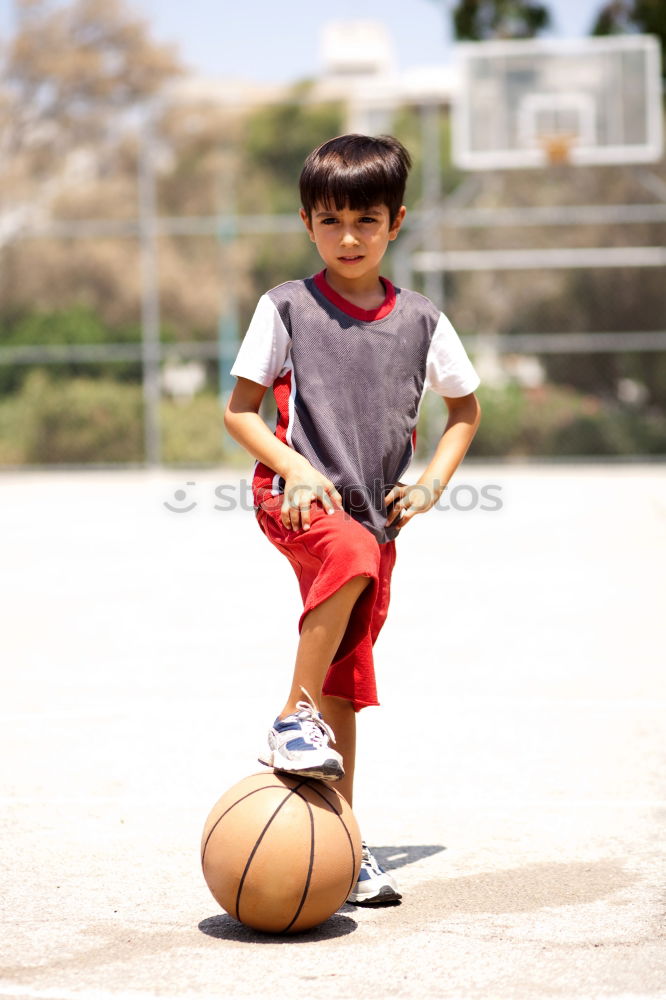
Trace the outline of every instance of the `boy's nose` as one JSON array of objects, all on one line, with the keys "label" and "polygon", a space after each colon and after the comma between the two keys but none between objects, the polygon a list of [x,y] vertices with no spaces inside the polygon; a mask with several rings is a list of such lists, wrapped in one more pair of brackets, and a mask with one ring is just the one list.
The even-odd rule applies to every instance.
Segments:
[{"label": "boy's nose", "polygon": [[342,245],[347,246],[353,246],[358,244],[358,241],[354,234],[350,232],[347,232],[342,235],[341,241]]}]

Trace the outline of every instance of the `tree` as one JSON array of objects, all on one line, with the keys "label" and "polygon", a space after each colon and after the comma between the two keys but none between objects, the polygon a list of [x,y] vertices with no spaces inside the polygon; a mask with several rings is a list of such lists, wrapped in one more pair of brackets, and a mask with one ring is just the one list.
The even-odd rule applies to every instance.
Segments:
[{"label": "tree", "polygon": [[[131,238],[11,240],[11,234],[25,223],[54,219],[62,222],[90,219],[133,222],[137,214],[137,107],[155,96],[182,71],[176,53],[152,40],[149,27],[119,0],[75,0],[67,5],[46,0],[19,0],[18,30],[0,55],[0,291],[3,332],[33,314],[59,314],[75,306],[90,310],[120,338],[120,329],[138,320],[141,294],[139,245]],[[214,110],[172,107],[157,115],[155,156],[160,209],[164,214],[213,213],[218,209],[215,188],[220,133],[224,124]],[[163,322],[187,336],[215,327],[221,297],[217,240],[213,237],[159,240]],[[61,337],[66,333],[62,322],[54,324]]]},{"label": "tree", "polygon": [[662,0],[611,0],[602,6],[593,24],[591,34],[598,35],[623,34],[637,32],[652,34],[659,38],[662,50],[662,65],[664,74],[666,74],[666,3]]},{"label": "tree", "polygon": [[[339,103],[315,103],[310,101],[311,82],[303,81],[293,87],[285,102],[259,109],[249,115],[245,128],[243,173],[245,190],[244,194],[247,210],[260,199],[264,200],[263,209],[267,211],[297,211],[299,207],[297,181],[305,158],[310,151],[324,141],[341,132],[343,128],[343,110]],[[253,189],[253,182],[257,184],[257,189]]]},{"label": "tree", "polygon": [[0,109],[3,140],[1,150],[7,157],[30,151],[32,164],[38,165],[83,143],[98,142],[105,138],[111,118],[156,93],[168,79],[180,72],[180,63],[170,48],[155,44],[150,37],[147,24],[129,11],[121,0],[76,0],[67,6],[55,5],[49,0],[18,0],[19,28],[1,55],[2,97]]},{"label": "tree", "polygon": [[453,12],[453,22],[455,35],[458,40],[478,41],[492,39],[525,38],[534,37],[550,25],[551,17],[548,7],[537,0],[459,0]]}]

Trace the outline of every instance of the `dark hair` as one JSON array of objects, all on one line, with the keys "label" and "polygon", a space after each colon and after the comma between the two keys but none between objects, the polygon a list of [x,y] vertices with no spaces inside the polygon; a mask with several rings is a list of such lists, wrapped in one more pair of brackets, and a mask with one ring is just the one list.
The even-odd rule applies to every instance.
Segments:
[{"label": "dark hair", "polygon": [[316,205],[333,206],[339,211],[347,205],[353,210],[361,210],[374,205],[385,204],[389,210],[391,223],[395,220],[403,201],[407,175],[411,165],[410,155],[402,144],[392,136],[373,137],[359,134],[347,134],[327,141],[310,153],[305,162],[299,181],[300,193],[303,208],[310,219]]}]

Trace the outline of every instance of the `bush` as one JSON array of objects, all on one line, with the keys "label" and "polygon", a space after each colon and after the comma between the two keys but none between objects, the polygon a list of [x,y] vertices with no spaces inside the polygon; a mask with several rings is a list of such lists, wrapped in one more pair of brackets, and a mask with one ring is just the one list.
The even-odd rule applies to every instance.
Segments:
[{"label": "bush", "polygon": [[[143,401],[141,387],[125,385],[108,379],[86,379],[54,380],[41,369],[30,372],[21,392],[0,402],[0,465],[49,464],[95,464],[139,462],[144,461]],[[162,442],[163,463],[209,465],[237,459],[239,450],[224,432],[222,408],[217,395],[203,393],[187,401],[162,400],[160,411]]]},{"label": "bush", "polygon": [[223,409],[218,396],[203,393],[185,401],[164,400],[161,405],[162,437],[162,459],[164,463],[187,464],[218,464],[228,458],[233,445],[226,435],[223,423]]},{"label": "bush", "polygon": [[25,404],[22,398],[17,394],[0,402],[0,466],[13,465],[21,465],[27,463],[25,444]]},{"label": "bush", "polygon": [[[0,465],[134,463],[144,461],[142,388],[104,379],[73,379],[57,382],[40,370],[31,372],[21,392],[0,402]],[[556,456],[666,455],[666,415],[657,411],[637,411],[562,387],[549,385],[527,391],[514,383],[502,388],[481,387],[478,392],[483,411],[482,423],[469,451],[472,456],[487,458]],[[164,399],[160,406],[163,464],[215,465],[222,462],[247,466],[250,458],[224,433],[222,407],[216,394],[202,393],[187,401]],[[447,415],[442,401],[429,392],[422,403],[415,456],[421,461],[429,460],[444,429]],[[270,426],[274,425],[274,414],[262,411]]]},{"label": "bush", "polygon": [[[485,458],[559,456],[614,456],[666,454],[666,415],[657,411],[640,412],[564,386],[550,384],[534,389],[527,389],[512,381],[502,388],[480,386],[478,396],[483,411],[481,423],[470,449],[470,455]],[[431,456],[445,425],[445,410],[432,393],[427,393],[421,409],[417,442],[417,458],[423,461]]]},{"label": "bush", "polygon": [[18,401],[22,416],[21,427],[23,462],[31,464],[140,462],[143,458],[142,392],[140,387],[123,385],[111,380],[81,378],[58,382],[52,380],[42,370],[30,372]]},{"label": "bush", "polygon": [[518,385],[510,383],[506,388],[498,391],[481,387],[477,393],[482,409],[482,420],[472,445],[471,454],[486,457],[500,457],[509,456],[526,449],[525,437],[530,428],[530,421],[528,415],[528,401],[525,393]]},{"label": "bush", "polygon": [[[12,319],[0,319],[0,331],[3,347],[61,346],[94,346],[106,344],[141,344],[141,331],[138,325],[108,327],[104,325],[98,315],[84,305],[74,305],[66,309],[31,312]],[[53,362],[47,366],[52,380],[76,377],[89,378],[102,377],[137,384],[141,382],[142,374],[141,361],[76,361]],[[32,364],[0,364],[0,395],[19,391],[29,374],[40,367],[39,362]],[[174,343],[176,339],[174,330],[162,324],[161,339],[163,343]]]},{"label": "bush", "polygon": [[597,413],[584,413],[575,415],[564,425],[554,430],[544,442],[543,452],[548,454],[566,456],[590,455],[599,456],[626,455],[636,450],[625,421],[621,415],[607,410],[601,410]]}]

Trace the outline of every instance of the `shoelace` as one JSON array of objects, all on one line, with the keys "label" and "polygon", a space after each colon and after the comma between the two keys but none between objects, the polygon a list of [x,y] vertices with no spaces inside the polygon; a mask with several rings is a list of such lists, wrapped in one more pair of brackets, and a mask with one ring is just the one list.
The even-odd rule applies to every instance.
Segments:
[{"label": "shoelace", "polygon": [[335,742],[335,736],[331,727],[326,723],[318,712],[316,704],[307,690],[301,687],[308,701],[298,701],[297,706],[297,718],[301,721],[305,734],[315,747],[321,747],[329,741]]},{"label": "shoelace", "polygon": [[362,841],[362,855],[361,864],[375,874],[385,874],[385,871],[374,857],[365,841]]}]

